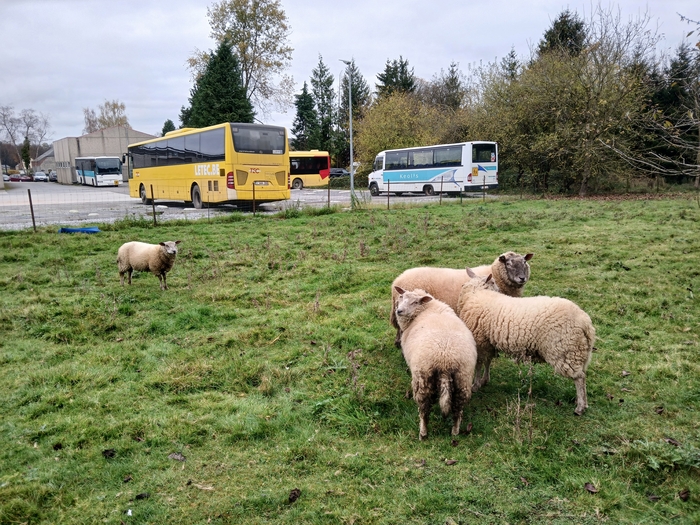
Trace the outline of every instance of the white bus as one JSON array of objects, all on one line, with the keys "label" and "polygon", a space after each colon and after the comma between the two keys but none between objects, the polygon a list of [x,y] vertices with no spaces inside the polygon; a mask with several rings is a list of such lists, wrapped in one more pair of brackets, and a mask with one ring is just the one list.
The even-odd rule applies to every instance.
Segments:
[{"label": "white bus", "polygon": [[469,142],[381,151],[375,159],[372,173],[368,175],[369,189],[372,196],[390,192],[399,195],[408,192],[420,192],[431,195],[439,192],[457,194],[463,191],[477,191],[483,189],[495,189],[498,184],[498,148],[496,142],[475,141]]},{"label": "white bus", "polygon": [[118,186],[122,181],[122,160],[118,157],[102,156],[96,157],[79,157],[75,158],[75,167],[79,184],[94,186]]}]

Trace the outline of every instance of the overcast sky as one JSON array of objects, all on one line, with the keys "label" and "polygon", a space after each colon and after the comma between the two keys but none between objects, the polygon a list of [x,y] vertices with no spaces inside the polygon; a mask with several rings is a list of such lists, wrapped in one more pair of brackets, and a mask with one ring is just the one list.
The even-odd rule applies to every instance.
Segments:
[{"label": "overcast sky", "polygon": [[[81,135],[84,126],[83,107],[97,108],[103,101],[117,99],[125,103],[130,125],[141,132],[158,133],[168,117],[178,125],[180,106],[187,104],[192,82],[185,62],[195,49],[208,50],[215,48],[205,11],[211,0],[0,0],[0,105],[12,105],[16,112],[30,108],[50,116],[52,139]],[[372,89],[387,60],[406,58],[417,76],[429,80],[455,60],[463,71],[470,64],[499,60],[513,48],[521,58],[526,57],[560,13],[567,8],[587,19],[597,2],[550,0],[352,0],[281,0],[292,30],[289,44],[294,48],[291,70],[298,92],[318,63],[319,53],[336,78],[345,66],[338,60],[352,58]],[[612,3],[600,2],[603,7],[619,8],[623,21],[647,13],[652,20],[648,27],[664,35],[660,48],[672,54],[692,27],[680,21],[679,14],[700,21],[699,0],[621,0]],[[266,123],[292,127],[294,107],[283,113],[257,116]]]}]

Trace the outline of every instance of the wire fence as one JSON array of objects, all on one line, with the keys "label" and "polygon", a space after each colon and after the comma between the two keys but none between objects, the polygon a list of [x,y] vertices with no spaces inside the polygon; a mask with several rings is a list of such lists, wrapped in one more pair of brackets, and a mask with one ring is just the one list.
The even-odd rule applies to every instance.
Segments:
[{"label": "wire fence", "polygon": [[[397,192],[391,187],[389,192],[372,197],[367,189],[338,189],[324,188],[293,190],[290,200],[259,203],[267,197],[264,187],[256,187],[254,201],[238,205],[213,203],[210,197],[213,193],[204,184],[201,190],[201,208],[195,208],[191,202],[184,202],[181,195],[171,195],[172,190],[161,187],[146,188],[148,204],[144,204],[141,198],[130,197],[128,186],[124,184],[117,187],[93,187],[33,182],[5,183],[4,188],[0,186],[0,230],[20,230],[51,226],[62,227],[90,226],[114,222],[128,218],[152,220],[156,223],[176,219],[193,220],[229,214],[235,211],[258,213],[271,213],[288,210],[292,208],[338,206],[344,209],[359,207],[374,206],[390,208],[399,205],[432,202],[439,204],[447,197],[437,189],[434,195]],[[456,198],[484,198],[486,193],[461,194]]]},{"label": "wire fence", "polygon": [[[202,209],[194,208],[191,202],[178,201],[165,198],[158,198],[150,204],[144,205],[140,198],[131,198],[128,192],[128,187],[113,188],[109,187],[99,188],[76,186],[65,186],[52,183],[5,183],[4,189],[0,187],[0,230],[15,230],[54,225],[58,227],[106,223],[110,223],[127,218],[156,220],[189,219],[211,218],[217,215],[230,213],[238,208],[234,206],[216,206],[210,203],[206,191],[202,197]],[[269,204],[255,208],[262,212],[270,209]],[[155,187],[153,194],[157,196],[162,195]]]}]

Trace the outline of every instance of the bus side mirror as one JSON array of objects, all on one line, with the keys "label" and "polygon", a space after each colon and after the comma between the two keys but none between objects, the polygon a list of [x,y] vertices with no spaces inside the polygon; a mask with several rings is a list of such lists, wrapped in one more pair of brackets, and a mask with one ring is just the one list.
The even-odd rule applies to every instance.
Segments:
[{"label": "bus side mirror", "polygon": [[124,164],[126,163],[126,154],[124,154],[123,153],[121,161],[123,165]]}]

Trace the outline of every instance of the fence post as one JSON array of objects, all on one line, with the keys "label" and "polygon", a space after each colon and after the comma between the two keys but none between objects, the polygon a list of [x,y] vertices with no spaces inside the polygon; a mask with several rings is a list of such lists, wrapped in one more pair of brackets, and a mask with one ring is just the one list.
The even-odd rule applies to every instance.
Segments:
[{"label": "fence post", "polygon": [[483,176],[482,191],[482,203],[485,202],[485,195],[486,177],[486,172]]},{"label": "fence post", "polygon": [[444,175],[442,175],[441,178],[440,194],[439,201],[439,205],[441,205],[442,201],[443,189],[444,179]]},{"label": "fence post", "polygon": [[32,200],[31,195],[31,191],[28,187],[27,192],[28,190],[28,195],[30,208],[33,226],[34,232],[37,232],[36,228],[35,217],[34,213]]},{"label": "fence post", "polygon": [[150,184],[151,194],[153,220],[154,226],[157,226],[156,214],[155,209],[155,203],[154,192],[152,184]]},{"label": "fence post", "polygon": [[387,183],[387,210],[391,209],[390,208],[390,180],[388,180]]},{"label": "fence post", "polygon": [[255,186],[255,181],[253,181],[253,215],[256,216],[256,201]]},{"label": "fence post", "polygon": [[330,183],[331,179],[329,174],[328,186],[327,195],[328,193],[328,198],[327,207],[330,208],[331,200],[331,192]]}]

